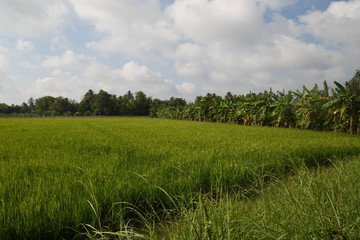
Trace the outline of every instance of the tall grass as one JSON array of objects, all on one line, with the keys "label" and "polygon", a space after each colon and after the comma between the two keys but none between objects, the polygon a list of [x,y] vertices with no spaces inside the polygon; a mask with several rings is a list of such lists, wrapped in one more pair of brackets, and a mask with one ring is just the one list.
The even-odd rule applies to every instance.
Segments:
[{"label": "tall grass", "polygon": [[[353,135],[272,128],[238,126],[221,124],[178,121],[155,119],[98,119],[0,119],[0,229],[0,239],[37,239],[86,237],[96,236],[100,238],[105,231],[110,235],[119,230],[130,236],[155,236],[159,228],[149,226],[184,211],[202,209],[198,204],[208,205],[202,196],[207,196],[210,201],[221,202],[226,200],[226,194],[246,193],[245,197],[256,198],[259,194],[258,189],[262,189],[262,184],[259,180],[259,176],[266,182],[281,177],[297,168],[301,162],[308,166],[329,164],[332,160],[360,154],[360,138]],[[153,213],[151,217],[143,217],[144,213]],[[177,227],[171,227],[175,232]]]},{"label": "tall grass", "polygon": [[[330,168],[313,170],[306,167],[296,170],[296,175],[286,178],[282,178],[256,190],[260,193],[256,199],[250,199],[239,193],[225,196],[215,201],[207,196],[199,196],[196,209],[183,208],[180,212],[177,220],[172,222],[162,229],[161,235],[153,236],[153,239],[360,239],[360,204],[359,199],[360,189],[359,185],[360,177],[360,157],[355,157],[346,162],[337,162]],[[259,182],[264,181],[259,175]]]}]

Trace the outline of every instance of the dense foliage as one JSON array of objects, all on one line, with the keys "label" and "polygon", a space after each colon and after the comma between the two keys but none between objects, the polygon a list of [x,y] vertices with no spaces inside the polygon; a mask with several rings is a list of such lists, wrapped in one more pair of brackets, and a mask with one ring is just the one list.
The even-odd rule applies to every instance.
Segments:
[{"label": "dense foliage", "polygon": [[0,114],[6,115],[8,114],[30,116],[149,116],[156,117],[157,110],[161,106],[166,106],[177,107],[186,105],[185,99],[172,97],[168,100],[154,99],[145,95],[142,91],[136,92],[135,95],[130,91],[122,96],[117,96],[101,90],[97,93],[90,89],[83,97],[80,103],[70,99],[59,96],[59,97],[46,96],[36,99],[30,98],[27,103],[23,103],[20,105],[8,105],[4,103],[0,103]]},{"label": "dense foliage", "polygon": [[231,123],[247,125],[284,127],[328,131],[347,131],[354,134],[359,132],[360,96],[360,71],[357,71],[351,81],[345,83],[345,86],[335,81],[336,89],[330,89],[325,80],[321,90],[316,84],[313,89],[309,89],[304,86],[302,91],[274,92],[272,90],[257,94],[251,93],[244,95],[234,95],[229,92],[224,98],[213,94],[197,97],[194,103],[179,107],[161,107],[158,112],[158,117],[167,118]]},{"label": "dense foliage", "polygon": [[353,78],[343,85],[335,81],[336,88],[331,90],[325,80],[321,90],[317,84],[311,90],[305,87],[301,90],[282,92],[265,91],[257,94],[251,93],[244,95],[236,95],[229,92],[223,97],[208,93],[206,96],[198,96],[193,103],[187,104],[184,99],[172,97],[168,100],[154,99],[145,95],[142,91],[136,92],[135,95],[129,91],[122,96],[117,96],[101,90],[97,93],[90,89],[83,97],[80,103],[63,97],[46,96],[36,99],[30,98],[28,102],[19,106],[15,105],[8,106],[4,103],[0,104],[0,114],[20,114],[40,116],[147,116],[165,118],[231,123],[247,125],[270,126],[307,129],[326,131],[336,131],[347,132],[355,134],[359,132],[360,96],[360,70],[357,70]]}]

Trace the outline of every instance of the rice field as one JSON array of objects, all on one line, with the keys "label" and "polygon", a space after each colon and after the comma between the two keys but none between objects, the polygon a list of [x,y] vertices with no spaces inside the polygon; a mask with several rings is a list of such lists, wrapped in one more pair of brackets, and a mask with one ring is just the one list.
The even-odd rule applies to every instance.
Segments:
[{"label": "rice field", "polygon": [[[276,239],[282,237],[286,239],[303,239],[305,235],[312,239],[333,239],[345,237],[356,240],[360,223],[359,188],[356,183],[359,179],[360,138],[356,135],[263,127],[253,127],[224,124],[144,118],[0,118],[0,239],[143,239]],[[310,213],[320,216],[315,219]]]}]

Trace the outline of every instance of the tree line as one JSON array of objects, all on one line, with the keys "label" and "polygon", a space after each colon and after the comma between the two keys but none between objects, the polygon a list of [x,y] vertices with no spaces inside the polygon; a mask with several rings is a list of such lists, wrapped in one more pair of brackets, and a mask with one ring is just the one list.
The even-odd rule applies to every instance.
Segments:
[{"label": "tree line", "polygon": [[30,116],[149,116],[156,117],[158,109],[166,106],[176,107],[182,105],[186,105],[186,101],[181,98],[176,98],[172,97],[168,100],[153,99],[141,91],[135,93],[135,94],[130,91],[120,97],[102,90],[97,93],[90,89],[85,94],[79,103],[74,100],[62,97],[45,96],[37,99],[30,98],[27,103],[23,103],[20,105],[8,105],[4,103],[0,103],[0,114],[6,114]]},{"label": "tree line", "polygon": [[301,90],[282,92],[265,91],[257,94],[251,93],[244,95],[235,95],[229,92],[223,97],[208,93],[206,96],[198,96],[193,103],[178,107],[166,106],[161,107],[158,111],[157,116],[161,118],[184,119],[188,120],[218,122],[260,126],[269,126],[329,131],[349,132],[354,134],[359,133],[360,97],[360,72],[358,69],[353,78],[343,85],[334,81],[336,87],[333,89],[329,87],[325,80],[321,90],[317,84],[311,90],[305,87]]},{"label": "tree line", "polygon": [[30,98],[28,102],[20,105],[12,105],[0,104],[0,114],[19,114],[41,116],[144,116],[199,121],[206,121],[261,126],[270,126],[296,128],[326,131],[334,131],[349,132],[354,134],[359,132],[360,98],[360,70],[357,70],[353,78],[343,85],[334,81],[336,88],[330,88],[325,80],[321,89],[317,84],[311,90],[304,86],[302,90],[275,92],[271,90],[258,93],[249,93],[245,95],[236,95],[228,92],[224,97],[209,93],[204,96],[198,96],[193,103],[187,103],[184,99],[171,97],[168,101],[146,96],[141,90],[134,94],[130,91],[120,97],[102,90],[97,93],[89,89],[78,104],[75,100],[62,97],[45,96],[37,99]]}]

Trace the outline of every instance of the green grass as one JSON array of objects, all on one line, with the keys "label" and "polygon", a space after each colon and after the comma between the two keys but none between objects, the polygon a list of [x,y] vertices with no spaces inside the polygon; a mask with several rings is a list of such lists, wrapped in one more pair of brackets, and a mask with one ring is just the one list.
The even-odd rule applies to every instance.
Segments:
[{"label": "green grass", "polygon": [[[228,216],[220,213],[228,208],[238,208],[235,204],[252,204],[262,198],[267,185],[277,179],[292,175],[304,166],[311,167],[331,165],[331,161],[339,161],[345,157],[360,155],[360,137],[353,135],[261,127],[251,127],[222,124],[140,118],[43,118],[15,119],[0,119],[0,224],[0,239],[51,239],[102,236],[95,234],[94,230],[105,231],[127,230],[123,234],[130,234],[133,228],[143,228],[138,233],[153,236],[160,230],[154,224],[172,219],[167,230],[172,229],[171,233],[163,233],[171,239],[170,235],[176,233],[178,225],[189,227],[186,223],[186,218],[197,215],[197,211],[204,211],[201,205],[208,206],[216,214]],[[203,224],[204,230],[194,222],[192,231],[203,231],[193,234],[201,239],[211,238],[207,231],[209,223]],[[222,223],[210,225],[227,227],[229,236],[256,236],[257,230],[249,235],[236,235],[227,221],[238,221],[233,216]],[[250,219],[248,225],[265,224],[267,219]],[[212,201],[226,204],[220,208],[213,207]],[[259,204],[258,211],[269,211],[264,205]],[[142,225],[129,220],[142,220]],[[89,231],[87,235],[76,234],[85,232]],[[177,224],[174,228],[171,223]]]},{"label": "green grass", "polygon": [[[190,209],[181,205],[177,220],[163,226],[161,234],[154,233],[152,239],[162,239],[163,235],[167,239],[293,239],[360,239],[360,189],[359,185],[360,179],[360,157],[354,157],[344,162],[336,162],[331,168],[314,170],[304,167],[297,170],[295,175],[275,181],[262,188],[258,189],[258,197],[254,199],[244,198],[243,194],[239,193],[225,196],[216,201],[206,195],[199,195],[195,209]],[[260,176],[259,181],[263,183]]]}]

